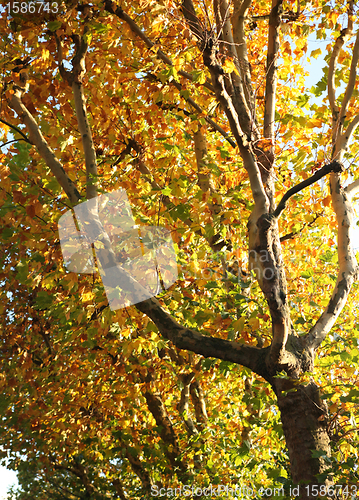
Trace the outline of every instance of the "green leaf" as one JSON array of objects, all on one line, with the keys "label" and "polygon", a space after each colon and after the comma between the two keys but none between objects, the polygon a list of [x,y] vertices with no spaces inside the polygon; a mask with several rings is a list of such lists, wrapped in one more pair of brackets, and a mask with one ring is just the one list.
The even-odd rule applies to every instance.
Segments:
[{"label": "green leaf", "polygon": [[341,353],[340,351],[340,357],[343,361],[347,361],[347,360],[351,359],[351,355],[347,352],[346,351],[342,351]]},{"label": "green leaf", "polygon": [[186,99],[188,99],[190,96],[190,91],[188,90],[181,90],[180,93],[180,95]]},{"label": "green leaf", "polygon": [[311,278],[314,274],[315,273],[311,270],[307,271],[306,271],[302,273],[301,272],[301,277],[306,278],[304,279],[308,279]]},{"label": "green leaf", "polygon": [[96,33],[101,34],[105,34],[108,32],[109,28],[109,26],[101,23],[94,23],[91,27]]},{"label": "green leaf", "polygon": [[14,234],[15,230],[14,229],[10,227],[11,228],[5,228],[1,230],[1,235],[2,239],[6,240],[10,238]]},{"label": "green leaf", "polygon": [[92,38],[92,34],[90,33],[85,33],[83,36],[84,39],[86,44],[89,45],[91,42]]},{"label": "green leaf", "polygon": [[231,341],[235,340],[236,335],[235,331],[231,330],[232,331],[229,331],[227,336],[227,340]]},{"label": "green leaf", "polygon": [[34,308],[38,310],[46,310],[52,305],[53,301],[53,296],[44,291],[39,291],[36,298],[36,302],[35,303]]},{"label": "green leaf", "polygon": [[206,80],[206,75],[204,71],[198,70],[196,70],[192,72],[193,81],[197,83],[204,84]]},{"label": "green leaf", "polygon": [[167,196],[171,195],[172,191],[172,190],[168,185],[167,187],[161,190],[161,193],[166,196]]},{"label": "green leaf", "polygon": [[62,27],[62,22],[60,21],[50,21],[47,25],[48,29],[53,32]]},{"label": "green leaf", "polygon": [[28,268],[28,264],[23,262],[19,262],[16,267],[17,271],[16,278],[20,283],[24,283],[26,280],[28,276],[29,269]]}]

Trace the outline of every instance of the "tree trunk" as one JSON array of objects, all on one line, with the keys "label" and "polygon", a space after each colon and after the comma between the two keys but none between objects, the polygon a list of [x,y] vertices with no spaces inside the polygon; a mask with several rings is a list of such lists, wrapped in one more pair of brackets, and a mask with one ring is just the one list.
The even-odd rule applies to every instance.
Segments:
[{"label": "tree trunk", "polygon": [[329,486],[330,480],[320,483],[317,475],[323,473],[329,467],[323,457],[312,457],[312,451],[324,451],[329,458],[331,453],[330,446],[330,440],[327,430],[327,406],[320,398],[318,386],[312,381],[306,386],[300,384],[294,392],[281,391],[278,385],[284,382],[278,379],[277,390],[278,405],[281,413],[282,424],[290,459],[292,478],[295,487],[299,484],[300,492],[299,499],[318,499],[315,486],[322,484]]}]

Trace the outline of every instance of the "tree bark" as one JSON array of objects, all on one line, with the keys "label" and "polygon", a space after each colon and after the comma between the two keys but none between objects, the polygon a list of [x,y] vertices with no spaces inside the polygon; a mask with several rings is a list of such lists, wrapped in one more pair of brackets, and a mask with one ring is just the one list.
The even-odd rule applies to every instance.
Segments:
[{"label": "tree bark", "polygon": [[[299,486],[299,500],[317,499],[319,495],[313,495],[315,485],[325,484],[327,487],[331,484],[329,479],[324,484],[316,475],[324,473],[328,466],[323,457],[313,456],[313,452],[325,452],[329,458],[331,454],[330,441],[327,429],[328,423],[328,414],[326,405],[320,398],[319,389],[313,381],[305,386],[300,384],[294,392],[278,391],[277,396],[278,405],[281,413],[282,424],[290,459],[292,478],[295,487]],[[283,380],[278,379],[277,386],[283,384]],[[288,380],[288,386],[293,385]]]}]

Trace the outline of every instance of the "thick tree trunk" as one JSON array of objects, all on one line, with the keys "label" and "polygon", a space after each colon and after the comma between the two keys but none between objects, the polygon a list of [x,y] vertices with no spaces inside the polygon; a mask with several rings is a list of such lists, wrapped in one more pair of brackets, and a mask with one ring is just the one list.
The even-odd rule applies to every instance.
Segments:
[{"label": "thick tree trunk", "polygon": [[[330,439],[327,430],[327,409],[325,403],[320,399],[318,387],[312,382],[306,386],[301,385],[293,392],[278,391],[277,395],[279,408],[290,459],[292,479],[295,486],[299,485],[300,489],[299,499],[315,499],[319,497],[315,493],[316,487],[320,485],[317,475],[324,472],[328,466],[322,457],[312,457],[312,451],[323,451],[330,457]],[[331,481],[326,481],[328,487]]]}]

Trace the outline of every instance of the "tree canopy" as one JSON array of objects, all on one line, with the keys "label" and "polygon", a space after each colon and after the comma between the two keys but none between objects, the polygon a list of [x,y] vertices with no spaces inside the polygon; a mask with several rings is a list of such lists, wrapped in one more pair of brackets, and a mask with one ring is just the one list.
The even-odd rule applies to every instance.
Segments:
[{"label": "tree canopy", "polygon": [[[357,2],[344,0],[184,0],[90,1],[67,0],[45,3],[9,1],[0,8],[1,51],[0,278],[0,389],[0,453],[18,473],[20,487],[10,495],[14,500],[147,499],[154,497],[222,498],[348,498],[359,490],[357,464],[359,393],[358,265],[354,249],[356,196],[359,189],[358,150],[359,99]],[[176,253],[179,280],[158,296],[112,311],[99,274],[69,272],[63,259],[58,229],[59,218],[79,204],[120,189],[126,191],[137,227],[160,226],[170,231]],[[110,261],[124,279],[118,286],[142,289],[120,266],[130,254],[117,255],[95,209],[93,217],[100,244],[92,247],[98,266]],[[306,88],[307,64],[323,54],[323,73],[312,88]],[[318,48],[308,49],[311,40],[318,40]]]}]

